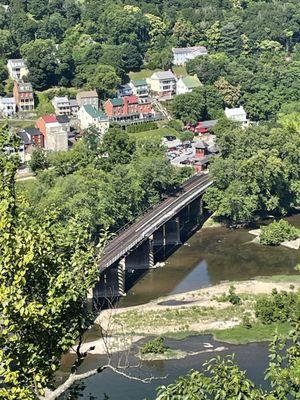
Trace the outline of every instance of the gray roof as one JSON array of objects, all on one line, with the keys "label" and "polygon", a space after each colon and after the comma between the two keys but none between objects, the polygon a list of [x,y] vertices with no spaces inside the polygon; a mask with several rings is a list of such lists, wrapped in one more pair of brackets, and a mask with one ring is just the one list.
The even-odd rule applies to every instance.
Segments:
[{"label": "gray roof", "polygon": [[79,106],[77,100],[75,99],[71,99],[69,100],[70,106],[71,107],[78,107]]},{"label": "gray roof", "polygon": [[153,77],[151,78],[156,77],[159,79],[176,79],[174,74],[170,70],[168,71],[159,71],[155,72],[152,76]]},{"label": "gray roof", "polygon": [[63,115],[57,115],[56,118],[59,123],[69,123],[70,121],[68,117],[69,116]]},{"label": "gray roof", "polygon": [[193,47],[188,47],[176,48],[172,48],[173,53],[175,54],[179,54],[188,52],[192,53],[194,52],[207,53],[207,50],[205,46],[195,46]]},{"label": "gray roof", "polygon": [[208,147],[206,143],[202,141],[198,141],[195,145],[195,148],[202,149],[204,149]]},{"label": "gray roof", "polygon": [[208,128],[216,125],[218,121],[219,120],[207,120],[209,121],[205,121],[201,122],[201,127],[206,128]]},{"label": "gray roof", "polygon": [[96,91],[94,90],[90,90],[92,91],[82,91],[77,93],[77,95],[79,99],[86,98],[97,97],[98,99],[98,95]]},{"label": "gray roof", "polygon": [[1,98],[0,96],[0,102],[3,104],[15,104],[15,100],[14,97],[5,97]]},{"label": "gray roof", "polygon": [[24,131],[31,136],[40,136],[41,134],[40,130],[36,128],[32,127],[34,128],[25,128]]}]

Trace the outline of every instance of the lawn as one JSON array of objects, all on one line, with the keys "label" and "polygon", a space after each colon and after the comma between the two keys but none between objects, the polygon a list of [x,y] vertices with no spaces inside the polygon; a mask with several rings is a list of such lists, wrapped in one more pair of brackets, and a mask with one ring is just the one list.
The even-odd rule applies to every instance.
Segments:
[{"label": "lawn", "polygon": [[172,69],[174,73],[177,77],[183,76],[184,77],[188,75],[187,71],[185,66],[173,66]]},{"label": "lawn", "polygon": [[286,336],[291,329],[291,325],[289,323],[275,324],[265,325],[258,323],[253,325],[253,327],[249,329],[240,325],[232,328],[231,329],[219,330],[214,331],[213,334],[215,340],[223,341],[228,343],[237,344],[245,344],[250,342],[269,341],[276,332],[277,330],[278,334]]},{"label": "lawn", "polygon": [[[15,130],[19,130],[31,127],[33,127],[35,123],[35,120],[26,120],[19,119],[21,120],[7,120],[9,127],[11,127],[15,129]],[[4,121],[0,121],[0,127],[5,123]]]},{"label": "lawn", "polygon": [[296,275],[278,275],[262,277],[257,277],[256,279],[260,281],[271,282],[278,283],[283,282],[287,282],[296,283],[300,282],[300,274]]},{"label": "lawn", "polygon": [[140,132],[134,133],[129,133],[130,136],[136,140],[155,139],[159,140],[163,138],[164,136],[168,135],[172,135],[177,137],[180,135],[179,134],[175,129],[166,127],[162,127],[154,130]]},{"label": "lawn", "polygon": [[150,77],[155,71],[159,71],[158,70],[142,69],[141,71],[135,72],[131,72],[130,71],[129,76],[131,80],[135,80],[144,79]]}]

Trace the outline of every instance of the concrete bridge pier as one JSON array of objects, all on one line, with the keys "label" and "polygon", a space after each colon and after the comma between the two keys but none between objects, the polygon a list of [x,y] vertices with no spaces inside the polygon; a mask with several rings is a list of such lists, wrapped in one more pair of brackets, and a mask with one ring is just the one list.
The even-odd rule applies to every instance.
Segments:
[{"label": "concrete bridge pier", "polygon": [[128,254],[125,258],[125,270],[143,270],[153,268],[154,264],[153,240],[153,236],[150,236],[148,239],[141,243],[141,245],[136,248]]}]

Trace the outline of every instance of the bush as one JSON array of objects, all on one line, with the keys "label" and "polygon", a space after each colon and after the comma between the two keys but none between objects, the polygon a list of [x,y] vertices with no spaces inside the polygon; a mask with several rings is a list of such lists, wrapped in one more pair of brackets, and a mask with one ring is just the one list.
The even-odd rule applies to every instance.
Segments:
[{"label": "bush", "polygon": [[264,227],[261,227],[260,242],[265,245],[275,246],[281,243],[286,240],[293,240],[299,237],[299,233],[298,229],[291,225],[285,220],[281,220],[277,222],[276,221]]},{"label": "bush", "polygon": [[242,326],[248,329],[251,329],[253,325],[253,323],[249,315],[250,314],[244,314],[242,318]]},{"label": "bush", "polygon": [[167,348],[164,344],[164,340],[166,340],[162,337],[158,337],[148,342],[142,346],[140,350],[141,354],[163,354],[166,352]]},{"label": "bush", "polygon": [[131,125],[126,128],[126,132],[129,133],[134,133],[146,131],[154,130],[158,127],[156,122],[147,122],[136,125]]},{"label": "bush", "polygon": [[182,130],[182,123],[180,121],[176,120],[172,120],[168,122],[167,126],[170,128],[174,129],[179,132],[183,131]]},{"label": "bush", "polygon": [[287,292],[285,291],[279,292],[275,289],[273,289],[271,296],[264,296],[256,301],[255,306],[255,314],[258,319],[264,324],[270,324],[274,322],[285,322],[289,320],[299,310],[300,302],[300,292]]},{"label": "bush", "polygon": [[241,298],[237,295],[235,291],[235,288],[232,284],[229,289],[229,293],[227,297],[227,299],[231,304],[236,305],[240,305],[241,303]]}]

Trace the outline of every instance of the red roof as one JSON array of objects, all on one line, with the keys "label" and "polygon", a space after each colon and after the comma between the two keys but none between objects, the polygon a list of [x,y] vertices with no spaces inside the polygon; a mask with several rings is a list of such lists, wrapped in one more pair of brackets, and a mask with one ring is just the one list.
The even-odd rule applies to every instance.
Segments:
[{"label": "red roof", "polygon": [[138,97],[134,95],[130,96],[124,96],[126,97],[123,97],[127,99],[129,104],[134,104],[138,103]]},{"label": "red roof", "polygon": [[46,123],[53,123],[58,122],[56,116],[54,115],[45,115],[41,117],[44,121]]}]

